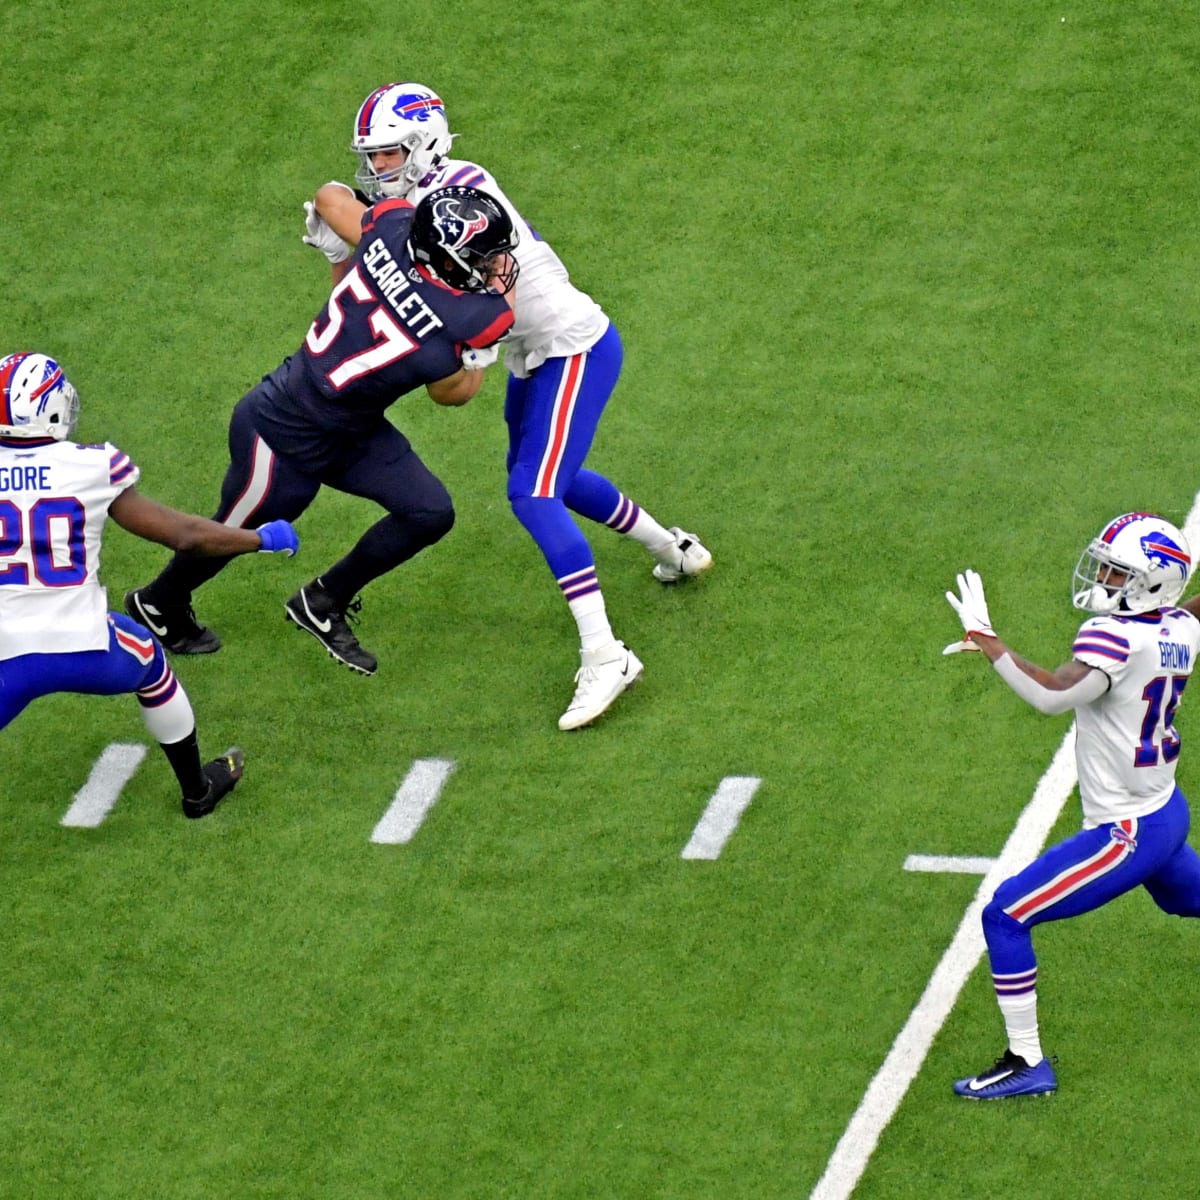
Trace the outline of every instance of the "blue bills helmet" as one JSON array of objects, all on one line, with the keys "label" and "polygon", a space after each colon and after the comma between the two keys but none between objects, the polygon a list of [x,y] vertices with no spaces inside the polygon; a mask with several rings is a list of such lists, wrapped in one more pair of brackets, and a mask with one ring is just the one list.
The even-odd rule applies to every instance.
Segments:
[{"label": "blue bills helmet", "polygon": [[415,262],[424,266],[440,281],[460,291],[483,292],[495,285],[493,289],[505,295],[515,284],[520,269],[511,254],[518,241],[518,235],[506,210],[494,199],[480,190],[464,186],[453,186],[431,192],[420,201],[413,216],[408,243],[409,254]]},{"label": "blue bills helmet", "polygon": [[[449,154],[453,137],[449,130],[443,101],[430,89],[418,83],[392,83],[376,89],[364,101],[357,112],[350,149],[361,159],[355,179],[363,191],[373,202],[384,198],[404,198]],[[371,157],[383,151],[405,151],[405,160],[399,167],[378,172]]]},{"label": "blue bills helmet", "polygon": [[70,436],[76,425],[79,403],[77,392],[55,360],[39,353],[22,352],[9,355],[0,361],[0,437],[19,438],[50,438],[62,440]]},{"label": "blue bills helmet", "polygon": [[1180,598],[1190,577],[1191,551],[1185,535],[1172,524],[1153,514],[1137,512],[1122,515],[1109,522],[1084,551],[1075,570],[1073,584],[1073,602],[1076,609],[1098,614],[1136,614],[1174,605]]}]

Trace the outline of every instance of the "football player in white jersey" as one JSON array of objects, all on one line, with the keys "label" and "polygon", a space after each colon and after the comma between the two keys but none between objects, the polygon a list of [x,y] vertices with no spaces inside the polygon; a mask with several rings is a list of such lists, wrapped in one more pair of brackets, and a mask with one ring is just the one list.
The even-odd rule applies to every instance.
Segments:
[{"label": "football player in white jersey", "polygon": [[1044,714],[1076,713],[1076,760],[1084,824],[1080,833],[1045,851],[1036,861],[1000,885],[981,918],[996,994],[1008,1035],[1008,1048],[990,1069],[955,1082],[953,1091],[968,1099],[995,1099],[1052,1092],[1058,1087],[1055,1072],[1040,1045],[1036,998],[1037,964],[1031,937],[1034,925],[1088,912],[1141,885],[1163,911],[1178,916],[1200,917],[1200,857],[1187,841],[1190,809],[1174,778],[1182,743],[1173,722],[1200,648],[1200,619],[1178,603],[1191,574],[1191,551],[1182,532],[1160,517],[1135,511],[1112,519],[1083,552],[1074,574],[1072,596],[1075,608],[1095,614],[1083,623],[1074,640],[1071,659],[1051,672],[1013,653],[993,631],[980,577],[970,569],[957,577],[958,593],[945,593],[965,628],[965,640],[946,646],[945,654],[979,649],[1011,689]]},{"label": "football player in white jersey", "polygon": [[0,731],[6,727],[35,699],[56,692],[108,695],[134,693],[147,729],[160,744],[181,786],[183,814],[194,819],[209,814],[243,774],[244,755],[236,746],[208,763],[201,762],[193,710],[152,632],[125,615],[108,611],[106,590],[99,581],[102,531],[108,516],[135,535],[188,553],[229,555],[258,551],[295,553],[299,542],[288,522],[276,521],[255,531],[229,527],[161,505],[136,491],[140,469],[112,443],[84,445],[68,440],[77,420],[78,395],[55,360],[39,353],[16,353],[0,359]]},{"label": "football player in white jersey", "polygon": [[[323,251],[335,269],[350,254],[345,243],[357,244],[365,207],[387,197],[401,197],[415,204],[431,191],[451,185],[468,185],[486,191],[506,208],[520,236],[514,255],[521,271],[516,284],[514,325],[505,340],[508,379],[505,414],[508,430],[508,497],[513,513],[537,543],[576,621],[581,641],[575,695],[557,724],[566,731],[590,724],[643,674],[642,662],[612,633],[596,571],[593,553],[571,512],[607,526],[641,543],[654,559],[653,577],[668,584],[709,569],[713,557],[694,534],[663,526],[604,477],[583,467],[601,416],[619,376],[623,351],[617,330],[598,304],[572,284],[561,260],[509,200],[490,173],[477,164],[449,157],[452,142],[441,98],[417,83],[394,83],[375,89],[358,109],[350,148],[360,157],[359,193],[336,180],[323,186],[306,206],[306,242]],[[463,360],[467,367],[487,365],[493,358],[468,349]]]}]

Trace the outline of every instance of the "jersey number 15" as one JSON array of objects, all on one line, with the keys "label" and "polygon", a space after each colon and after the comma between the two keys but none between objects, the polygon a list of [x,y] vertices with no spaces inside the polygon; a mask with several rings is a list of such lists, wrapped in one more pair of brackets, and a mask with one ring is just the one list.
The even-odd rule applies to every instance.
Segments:
[{"label": "jersey number 15", "polygon": [[[1155,677],[1144,687],[1143,696],[1147,706],[1141,729],[1141,738],[1135,752],[1134,763],[1136,767],[1152,767],[1159,764],[1160,758],[1165,763],[1172,763],[1180,753],[1181,741],[1173,725],[1176,710],[1189,677],[1184,675]],[[1156,745],[1155,736],[1161,727],[1161,736]]]}]

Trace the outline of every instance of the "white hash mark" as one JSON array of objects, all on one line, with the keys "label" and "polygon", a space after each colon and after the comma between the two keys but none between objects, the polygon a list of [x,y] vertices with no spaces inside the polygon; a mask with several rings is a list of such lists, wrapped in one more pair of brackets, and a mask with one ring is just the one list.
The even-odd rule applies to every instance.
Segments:
[{"label": "white hash mark", "polygon": [[131,778],[146,755],[147,747],[141,744],[113,743],[106,747],[93,766],[87,781],[74,797],[71,805],[61,820],[63,827],[94,828],[99,826],[114,806],[122,790]]},{"label": "white hash mark", "polygon": [[730,776],[723,779],[708,804],[689,841],[680,854],[683,859],[716,860],[761,783],[761,778],[745,776]]},{"label": "white hash mark", "polygon": [[395,795],[393,802],[375,827],[370,840],[380,844],[405,844],[414,837],[428,813],[437,801],[446,781],[455,768],[455,760],[431,758],[415,760]]}]

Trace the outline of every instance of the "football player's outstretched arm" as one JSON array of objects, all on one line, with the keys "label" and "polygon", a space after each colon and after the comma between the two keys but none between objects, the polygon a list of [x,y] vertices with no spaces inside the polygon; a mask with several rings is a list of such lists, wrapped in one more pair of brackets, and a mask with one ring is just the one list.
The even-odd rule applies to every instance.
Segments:
[{"label": "football player's outstretched arm", "polygon": [[1063,713],[1098,699],[1109,687],[1109,679],[1103,671],[1074,659],[1050,671],[1014,653],[996,634],[992,626],[981,579],[976,572],[969,570],[957,575],[959,593],[947,592],[946,598],[961,619],[966,640],[947,647],[944,654],[975,647],[985,655],[1008,686],[1021,698],[1044,714],[1054,715]]},{"label": "football player's outstretched arm", "polygon": [[298,538],[287,521],[272,521],[254,530],[227,526],[199,516],[180,512],[142,495],[132,486],[123,491],[109,506],[109,515],[123,528],[141,538],[164,545],[178,552],[209,556],[239,555],[258,551],[296,553]]},{"label": "football player's outstretched arm", "polygon": [[341,238],[352,246],[357,246],[362,236],[361,224],[362,216],[367,209],[348,186],[332,180],[319,188],[315,196],[316,210],[325,221]]}]

